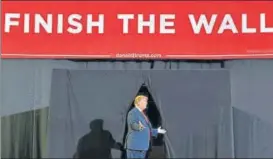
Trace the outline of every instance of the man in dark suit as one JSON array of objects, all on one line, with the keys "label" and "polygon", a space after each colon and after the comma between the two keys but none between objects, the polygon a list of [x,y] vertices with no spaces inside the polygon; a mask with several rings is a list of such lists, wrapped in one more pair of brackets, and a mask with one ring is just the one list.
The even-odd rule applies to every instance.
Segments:
[{"label": "man in dark suit", "polygon": [[148,101],[148,97],[143,95],[140,95],[135,98],[134,105],[136,106],[130,111],[129,111],[127,119],[128,128],[128,132],[126,138],[125,145],[127,157],[128,159],[133,158],[144,159],[146,156],[147,151],[149,150],[151,139],[153,137],[157,137],[158,133],[165,134],[166,130],[160,128],[162,127],[160,127],[156,129],[152,128],[152,126],[148,118],[143,111],[146,109]]}]

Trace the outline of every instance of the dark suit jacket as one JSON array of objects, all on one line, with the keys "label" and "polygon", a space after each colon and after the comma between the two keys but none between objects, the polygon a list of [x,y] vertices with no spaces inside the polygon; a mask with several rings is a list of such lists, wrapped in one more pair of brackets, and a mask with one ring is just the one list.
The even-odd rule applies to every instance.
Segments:
[{"label": "dark suit jacket", "polygon": [[[146,150],[146,152],[149,148],[150,141],[152,136],[156,137],[158,133],[157,129],[153,129],[151,123],[146,121],[145,118],[142,113],[137,108],[133,108],[128,114],[127,120],[128,128],[128,132],[126,137],[125,146],[126,149],[135,150]],[[145,128],[142,130],[140,129],[139,124],[139,120]],[[150,133],[151,131],[151,135]]]}]

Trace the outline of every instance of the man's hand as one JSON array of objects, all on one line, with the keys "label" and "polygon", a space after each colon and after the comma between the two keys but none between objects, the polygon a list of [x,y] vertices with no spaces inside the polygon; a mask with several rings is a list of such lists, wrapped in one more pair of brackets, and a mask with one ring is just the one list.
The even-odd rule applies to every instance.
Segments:
[{"label": "man's hand", "polygon": [[161,128],[161,126],[157,129],[159,134],[165,134],[166,132],[166,130]]},{"label": "man's hand", "polygon": [[116,144],[117,149],[121,150],[122,152],[124,149],[123,145],[119,142],[117,143]]},{"label": "man's hand", "polygon": [[145,128],[141,122],[140,120],[139,123],[139,128],[141,132],[144,128]]}]

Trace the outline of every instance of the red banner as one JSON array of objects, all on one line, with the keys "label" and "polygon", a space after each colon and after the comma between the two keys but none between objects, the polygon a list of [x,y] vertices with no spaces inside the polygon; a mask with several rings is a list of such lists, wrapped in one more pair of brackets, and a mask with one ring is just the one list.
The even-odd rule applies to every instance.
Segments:
[{"label": "red banner", "polygon": [[86,58],[91,59],[112,58],[116,59],[120,58],[179,59],[229,59],[252,58],[273,58],[273,2],[269,1],[240,1],[224,1],[220,2],[196,1],[122,1],[30,1],[3,1],[1,10],[2,14],[1,30],[2,32],[2,58]]}]

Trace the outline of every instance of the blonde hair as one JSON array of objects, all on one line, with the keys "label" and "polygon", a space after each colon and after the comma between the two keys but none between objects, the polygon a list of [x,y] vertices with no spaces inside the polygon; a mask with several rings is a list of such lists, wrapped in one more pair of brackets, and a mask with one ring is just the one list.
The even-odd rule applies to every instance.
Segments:
[{"label": "blonde hair", "polygon": [[136,106],[143,98],[145,98],[147,97],[143,95],[140,95],[136,96],[136,97],[134,101],[134,105]]}]

